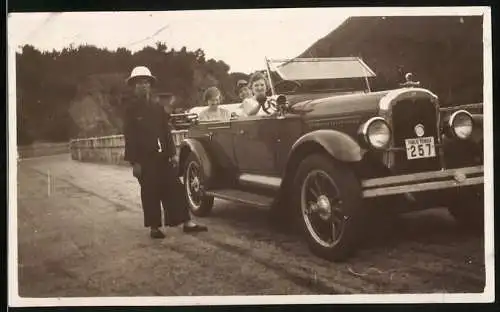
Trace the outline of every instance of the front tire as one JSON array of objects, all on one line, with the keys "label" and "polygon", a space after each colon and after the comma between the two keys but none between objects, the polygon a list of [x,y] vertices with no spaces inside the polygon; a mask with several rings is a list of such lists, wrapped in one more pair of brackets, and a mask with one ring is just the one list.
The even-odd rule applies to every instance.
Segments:
[{"label": "front tire", "polygon": [[335,261],[341,261],[353,254],[359,242],[363,208],[361,185],[354,173],[347,165],[341,163],[326,155],[320,154],[314,154],[304,159],[298,169],[294,182],[294,194],[300,218],[300,223],[311,251],[320,257]]},{"label": "front tire", "polygon": [[460,191],[454,194],[452,201],[448,205],[448,210],[461,228],[468,232],[476,233],[483,232],[484,226],[484,189],[476,188]]},{"label": "front tire", "polygon": [[185,161],[184,180],[185,194],[189,209],[193,215],[200,217],[208,216],[212,210],[214,202],[214,197],[205,195],[204,186],[205,177],[202,169],[202,165],[195,154],[191,153]]}]

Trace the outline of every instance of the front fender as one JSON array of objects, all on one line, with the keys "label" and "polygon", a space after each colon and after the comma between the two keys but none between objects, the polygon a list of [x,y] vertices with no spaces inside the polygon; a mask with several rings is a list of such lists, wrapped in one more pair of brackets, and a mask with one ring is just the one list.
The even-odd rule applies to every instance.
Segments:
[{"label": "front fender", "polygon": [[206,180],[208,181],[213,175],[213,166],[209,156],[206,150],[203,146],[199,141],[195,139],[188,138],[184,139],[180,146],[179,159],[179,175],[180,177],[183,173],[185,162],[187,158],[190,153],[194,153],[202,165],[202,169]]},{"label": "front fender", "polygon": [[471,139],[476,143],[482,145],[483,143],[483,118],[483,114],[472,114],[472,117],[474,122],[474,126]]},{"label": "front fender", "polygon": [[320,129],[305,134],[294,143],[287,157],[286,165],[283,174],[283,180],[279,197],[286,201],[287,195],[299,164],[306,155],[317,152],[326,152],[337,160],[345,162],[358,162],[362,160],[366,151],[351,137],[339,131],[326,129]]},{"label": "front fender", "polygon": [[297,140],[292,147],[288,158],[293,157],[293,154],[305,144],[314,142],[320,145],[334,158],[345,162],[354,162],[361,161],[365,152],[355,140],[347,134],[335,130],[322,129],[310,132],[304,135]]},{"label": "front fender", "polygon": [[474,125],[473,131],[471,137],[465,140],[450,138],[445,135],[442,136],[442,143],[445,163],[448,168],[455,168],[474,165],[482,165],[484,161],[483,118],[483,114],[472,114]]}]

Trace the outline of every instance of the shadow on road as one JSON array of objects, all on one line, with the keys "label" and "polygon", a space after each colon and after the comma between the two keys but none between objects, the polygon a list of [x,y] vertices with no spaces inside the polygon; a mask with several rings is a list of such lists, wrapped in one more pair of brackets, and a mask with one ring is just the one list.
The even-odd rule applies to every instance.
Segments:
[{"label": "shadow on road", "polygon": [[[365,232],[364,245],[374,251],[379,248],[397,247],[411,243],[449,246],[461,242],[465,239],[481,237],[482,233],[464,233],[449,214],[445,208],[436,208],[427,210],[375,218],[370,221]],[[257,237],[261,240],[280,241],[300,240],[300,232],[291,230],[284,230],[269,221],[269,210],[245,205],[219,201],[215,206],[212,214],[207,218],[222,220],[229,226],[243,231],[253,238]]]}]

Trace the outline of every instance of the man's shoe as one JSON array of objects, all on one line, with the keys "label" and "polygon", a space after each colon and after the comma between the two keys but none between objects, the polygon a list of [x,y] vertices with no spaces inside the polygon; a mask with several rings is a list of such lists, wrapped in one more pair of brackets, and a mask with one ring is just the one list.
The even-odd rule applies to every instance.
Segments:
[{"label": "man's shoe", "polygon": [[205,226],[196,224],[194,225],[184,225],[183,227],[183,231],[186,233],[203,232],[208,231],[208,228]]},{"label": "man's shoe", "polygon": [[151,229],[150,234],[151,238],[157,239],[161,239],[165,238],[165,234],[160,230],[158,229]]}]

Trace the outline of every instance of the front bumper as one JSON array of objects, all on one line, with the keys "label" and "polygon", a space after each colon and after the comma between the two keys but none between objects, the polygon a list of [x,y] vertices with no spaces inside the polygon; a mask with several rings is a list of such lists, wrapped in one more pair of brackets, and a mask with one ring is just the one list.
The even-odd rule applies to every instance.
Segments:
[{"label": "front bumper", "polygon": [[428,172],[385,177],[362,180],[363,197],[368,198],[382,196],[402,194],[436,190],[453,188],[457,188],[476,185],[484,183],[484,170],[483,166],[476,166],[472,167],[467,167]]}]

